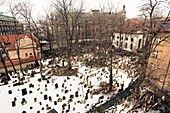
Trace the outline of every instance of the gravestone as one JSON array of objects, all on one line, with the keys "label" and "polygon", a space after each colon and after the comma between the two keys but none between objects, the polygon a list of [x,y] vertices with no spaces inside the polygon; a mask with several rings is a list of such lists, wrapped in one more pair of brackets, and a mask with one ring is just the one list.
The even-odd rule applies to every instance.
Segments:
[{"label": "gravestone", "polygon": [[10,90],[7,92],[10,94],[12,94],[12,91]]},{"label": "gravestone", "polygon": [[89,99],[88,98],[88,93],[86,93],[85,100]]},{"label": "gravestone", "polygon": [[54,105],[57,105],[57,101],[54,101]]},{"label": "gravestone", "polygon": [[12,107],[15,107],[16,105],[15,101],[12,101]]},{"label": "gravestone", "polygon": [[44,95],[44,100],[47,100],[48,96],[47,98],[47,95]]},{"label": "gravestone", "polygon": [[27,93],[27,89],[25,88],[23,89],[22,90],[22,96],[26,95]]},{"label": "gravestone", "polygon": [[55,109],[51,109],[51,110],[46,113],[58,113]]},{"label": "gravestone", "polygon": [[30,110],[34,108],[32,107],[31,105]]},{"label": "gravestone", "polygon": [[78,91],[75,92],[75,97],[78,97]]},{"label": "gravestone", "polygon": [[55,88],[58,88],[58,83],[56,83],[55,86]]},{"label": "gravestone", "polygon": [[52,99],[50,95],[49,97],[49,101],[52,101]]}]

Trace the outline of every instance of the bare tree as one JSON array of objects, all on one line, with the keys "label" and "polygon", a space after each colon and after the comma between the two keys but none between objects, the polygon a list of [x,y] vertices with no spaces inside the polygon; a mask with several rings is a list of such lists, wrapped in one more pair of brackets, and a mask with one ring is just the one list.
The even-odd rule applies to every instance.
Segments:
[{"label": "bare tree", "polygon": [[6,0],[0,0],[0,5],[2,5],[5,1]]},{"label": "bare tree", "polygon": [[37,41],[35,40],[37,39],[33,38],[32,34],[33,35],[32,33],[36,32],[37,28],[36,23],[33,18],[32,15],[32,7],[30,3],[28,2],[23,2],[19,3],[20,12],[19,13],[22,17],[22,18],[25,22],[27,26],[29,29],[32,42],[33,51],[35,59],[35,66],[39,66],[39,64],[37,59],[37,55],[35,51],[34,41]]},{"label": "bare tree", "polygon": [[[16,45],[15,44],[16,48],[16,49],[18,57],[20,68],[21,73],[24,75],[22,64],[21,58],[20,55],[20,47],[19,34],[18,36],[17,31],[16,27],[17,29],[17,24],[16,20],[14,20],[14,24],[15,28],[14,26],[15,35]],[[8,5],[9,5],[9,12],[13,15],[11,16],[15,17],[19,14],[20,8],[19,9],[19,4],[14,4],[11,0]]]},{"label": "bare tree", "polygon": [[[160,43],[168,39],[169,37],[169,35],[161,39],[161,40],[158,45],[157,43],[155,46],[156,37],[161,30],[161,28],[158,29],[160,30],[155,31],[154,27],[156,23],[157,18],[156,18],[154,14],[156,9],[162,5],[166,5],[166,1],[148,0],[150,1],[145,2],[143,6],[141,8],[141,12],[142,10],[145,18],[144,20],[145,20],[143,25],[144,35],[146,37],[145,44],[142,48],[143,52],[143,53],[139,55],[140,61],[140,63],[138,63],[140,66],[141,67],[140,72],[140,76],[139,81],[143,80],[145,78],[146,74],[146,70],[148,65],[148,61],[151,54]],[[165,18],[165,23],[170,20],[168,18]],[[168,16],[167,17],[170,15],[168,13]],[[139,83],[141,83],[140,81]]]},{"label": "bare tree", "polygon": [[[7,57],[11,64],[15,73],[17,72],[13,63],[8,54],[7,47],[7,45],[6,45],[4,40],[1,40],[0,43],[0,45],[3,51],[4,52],[6,57]],[[9,41],[9,37],[7,35],[7,37]],[[8,45],[8,40],[7,43]]]},{"label": "bare tree", "polygon": [[75,36],[75,28],[80,24],[79,19],[81,15],[81,13],[83,10],[83,2],[80,3],[80,7],[76,7],[75,5],[75,1],[73,0],[55,0],[53,3],[54,7],[59,14],[58,16],[61,18],[62,22],[63,26],[64,24],[65,39],[67,43],[67,55],[68,69],[70,70],[72,69],[71,64],[71,59],[70,59],[72,52],[72,42]]}]

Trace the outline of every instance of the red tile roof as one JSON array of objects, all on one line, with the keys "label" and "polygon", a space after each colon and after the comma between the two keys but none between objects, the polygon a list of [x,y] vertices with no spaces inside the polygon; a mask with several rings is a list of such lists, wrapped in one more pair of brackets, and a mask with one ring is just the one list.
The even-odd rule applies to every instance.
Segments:
[{"label": "red tile roof", "polygon": [[35,41],[33,42],[36,42],[37,47],[40,45],[38,39],[33,35],[32,34],[32,38],[30,34],[21,34],[19,35],[0,35],[0,40],[1,42],[10,43],[10,46],[6,49],[11,50],[13,50],[15,46],[16,41],[19,40],[25,36],[27,36],[32,39]]}]

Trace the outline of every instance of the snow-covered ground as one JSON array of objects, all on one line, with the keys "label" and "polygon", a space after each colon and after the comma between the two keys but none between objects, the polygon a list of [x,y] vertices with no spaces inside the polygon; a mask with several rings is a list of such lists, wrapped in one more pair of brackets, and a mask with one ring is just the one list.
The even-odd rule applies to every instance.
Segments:
[{"label": "snow-covered ground", "polygon": [[[71,76],[56,76],[58,75],[50,76],[53,74],[47,74],[50,69],[51,71],[51,67],[52,66],[48,65],[49,60],[42,62],[45,67],[43,70],[42,75],[46,75],[47,80],[41,80],[40,69],[29,70],[25,77],[24,75],[25,80],[22,79],[23,85],[12,86],[18,82],[17,74],[16,73],[10,82],[6,85],[0,86],[0,113],[24,113],[23,110],[26,113],[46,113],[54,108],[59,113],[63,112],[78,113],[83,113],[89,110],[91,106],[98,102],[102,100],[104,102],[112,96],[113,96],[113,93],[105,94],[100,93],[98,94],[94,94],[94,89],[98,90],[102,89],[99,86],[101,82],[109,82],[109,73],[108,68],[105,67],[101,68],[92,67],[86,67],[82,62],[78,61],[72,61],[73,68],[78,68],[78,72],[77,75]],[[116,88],[116,93],[120,87],[116,86],[116,83],[124,84],[124,89],[128,86],[132,79],[132,77],[129,77],[127,72],[122,71],[117,68],[115,69],[113,67],[113,84]],[[124,59],[119,61],[119,66],[123,61],[127,64],[128,59]],[[32,71],[38,72],[32,78],[31,76]],[[22,93],[23,89],[25,89],[26,93],[24,96]],[[132,70],[132,76],[135,74]],[[117,75],[115,70],[118,69]],[[100,96],[105,96],[103,97]]]}]

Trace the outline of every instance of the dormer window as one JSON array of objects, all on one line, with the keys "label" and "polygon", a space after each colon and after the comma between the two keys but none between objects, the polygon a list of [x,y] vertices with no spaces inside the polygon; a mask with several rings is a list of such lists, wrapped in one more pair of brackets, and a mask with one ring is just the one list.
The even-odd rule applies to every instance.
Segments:
[{"label": "dormer window", "polygon": [[156,37],[156,44],[159,44],[161,40],[161,37]]},{"label": "dormer window", "polygon": [[158,51],[156,50],[154,50],[153,55],[154,58],[157,58],[158,54]]}]

